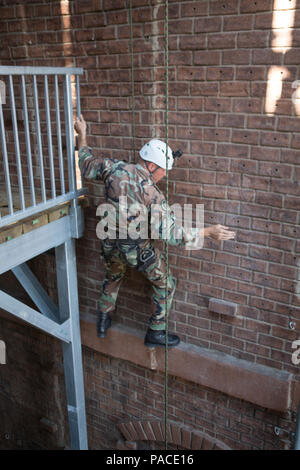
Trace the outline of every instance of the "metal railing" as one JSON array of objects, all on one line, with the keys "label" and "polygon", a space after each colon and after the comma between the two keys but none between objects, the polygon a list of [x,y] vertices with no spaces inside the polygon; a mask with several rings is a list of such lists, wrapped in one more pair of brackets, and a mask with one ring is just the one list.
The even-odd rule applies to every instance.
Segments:
[{"label": "metal railing", "polygon": [[[79,117],[80,111],[79,76],[83,72],[82,68],[0,66],[0,81],[8,88],[9,102],[6,107],[3,98],[3,86],[0,102],[0,135],[2,154],[2,175],[4,172],[7,209],[8,214],[0,216],[0,227],[4,226],[50,208],[62,202],[74,199],[85,191],[76,187],[75,152],[73,120],[72,88],[71,75],[76,77],[76,112]],[[63,147],[62,124],[60,102],[60,84],[63,89],[63,117],[65,132],[65,144]],[[27,186],[30,193],[30,200],[24,196],[23,169],[26,169]],[[7,121],[11,122],[13,138],[9,141],[8,137],[10,133],[5,126]],[[13,198],[17,191],[19,196],[19,206],[16,211]],[[45,178],[45,158],[47,152],[47,156],[49,178]],[[54,156],[53,133],[55,125],[56,154]],[[22,126],[22,142],[23,152],[20,148],[20,122]],[[12,178],[17,179],[17,187],[12,187]],[[33,159],[32,143],[35,139],[34,164]],[[49,98],[49,81],[51,77],[51,95]],[[27,154],[27,163],[26,168],[23,153]],[[40,103],[44,103],[44,110],[40,109]],[[66,147],[66,158],[62,149]],[[43,142],[47,141],[47,151]],[[65,178],[65,168],[69,174]],[[55,118],[51,119],[51,114],[55,114]],[[38,188],[36,183],[37,177],[39,181]],[[16,172],[11,173],[12,166]],[[45,117],[42,123],[41,114]],[[39,202],[36,195],[39,191]],[[28,102],[32,104],[28,109]],[[44,124],[44,131],[40,125]]]}]

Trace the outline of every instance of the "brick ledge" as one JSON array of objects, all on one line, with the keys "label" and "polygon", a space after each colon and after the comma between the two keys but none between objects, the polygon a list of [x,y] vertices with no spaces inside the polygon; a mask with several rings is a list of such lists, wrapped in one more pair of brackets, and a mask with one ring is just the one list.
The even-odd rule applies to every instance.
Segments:
[{"label": "brick ledge", "polygon": [[[217,390],[228,395],[266,408],[283,412],[290,408],[292,391],[292,374],[236,358],[217,351],[210,350],[189,344],[181,343],[177,348],[169,349],[168,358],[168,366],[170,374],[200,385]],[[85,320],[81,320],[81,328],[82,344],[98,352],[139,365],[143,367],[162,372],[164,371],[165,355],[163,348],[151,349],[145,347],[143,343],[144,333],[127,327],[123,325],[115,325],[108,330],[107,338],[99,339],[96,334],[95,323]]]}]

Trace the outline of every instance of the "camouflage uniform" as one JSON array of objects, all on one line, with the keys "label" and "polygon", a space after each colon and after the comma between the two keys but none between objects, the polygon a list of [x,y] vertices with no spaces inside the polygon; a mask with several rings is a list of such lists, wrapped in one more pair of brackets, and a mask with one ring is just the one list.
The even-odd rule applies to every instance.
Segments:
[{"label": "camouflage uniform", "polygon": [[[102,288],[102,293],[98,301],[99,311],[107,313],[114,310],[120,285],[125,274],[127,266],[136,267],[150,282],[153,290],[152,297],[154,305],[154,310],[150,319],[150,328],[156,330],[164,330],[166,317],[166,284],[167,286],[167,312],[170,309],[176,285],[176,280],[169,270],[169,278],[167,278],[165,254],[155,247],[150,238],[141,239],[139,244],[130,242],[117,236],[117,240],[109,238],[101,241],[101,254],[105,264],[106,273]],[[165,216],[160,220],[155,218],[155,211],[151,211],[151,218],[150,223],[157,219],[160,226],[154,227],[161,237],[167,223],[168,230],[168,242],[172,245],[184,245],[183,234],[183,228],[181,234],[175,231],[174,216],[166,211],[166,202],[163,194],[152,180],[148,171],[143,166],[122,161],[111,158],[94,157],[90,147],[82,147],[79,151],[79,166],[83,178],[90,180],[101,180],[105,183],[106,201],[118,209],[120,196],[127,196],[128,206],[136,202],[146,206],[149,213],[152,204],[157,204],[157,211],[161,210]],[[152,254],[146,263],[140,263],[141,257],[147,258],[147,254]],[[119,216],[118,211],[116,211],[116,225],[118,230]],[[130,223],[129,216],[127,222]]]}]

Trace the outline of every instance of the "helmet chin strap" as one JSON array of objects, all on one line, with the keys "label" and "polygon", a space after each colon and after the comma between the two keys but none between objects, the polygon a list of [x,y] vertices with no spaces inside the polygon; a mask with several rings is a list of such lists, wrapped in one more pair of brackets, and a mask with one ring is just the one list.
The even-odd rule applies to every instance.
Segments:
[{"label": "helmet chin strap", "polygon": [[161,168],[159,167],[158,167],[153,171],[151,172],[149,169],[148,165],[148,161],[144,160],[144,162],[149,173],[150,173],[150,177],[152,178],[155,172]]}]

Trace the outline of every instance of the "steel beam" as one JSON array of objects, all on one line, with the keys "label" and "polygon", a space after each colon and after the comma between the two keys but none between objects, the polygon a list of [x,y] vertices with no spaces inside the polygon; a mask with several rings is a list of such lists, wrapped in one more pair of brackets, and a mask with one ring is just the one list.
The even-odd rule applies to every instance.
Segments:
[{"label": "steel beam", "polygon": [[31,199],[32,205],[36,205],[35,190],[35,186],[33,173],[32,156],[30,137],[29,119],[28,112],[27,102],[26,89],[26,84],[24,75],[21,75],[21,90],[23,110],[24,129],[25,135],[26,147],[28,166],[28,172],[30,184]]},{"label": "steel beam", "polygon": [[61,193],[65,195],[65,193],[64,168],[63,156],[62,145],[61,130],[60,107],[59,89],[58,82],[58,76],[56,75],[54,76],[55,92],[55,99],[56,121],[56,126],[57,142],[59,161],[60,178],[61,188]]},{"label": "steel beam", "polygon": [[48,250],[65,242],[71,235],[70,222],[71,218],[68,214],[60,219],[40,227],[0,245],[0,274],[5,272]]},{"label": "steel beam", "polygon": [[59,300],[59,310],[61,320],[70,319],[70,328],[71,342],[68,344],[63,343],[64,366],[69,419],[71,448],[74,449],[86,450],[88,448],[87,437],[84,387],[82,361],[81,341],[79,317],[78,302],[78,292],[76,262],[75,243],[75,239],[68,239],[65,243],[55,248],[56,260],[57,281]]},{"label": "steel beam", "polygon": [[61,324],[59,324],[40,314],[42,313],[35,310],[4,292],[0,289],[0,308],[5,310],[17,317],[51,335],[67,343],[71,342],[70,341],[70,335],[69,328],[70,330],[69,320],[68,320]]},{"label": "steel beam", "polygon": [[2,172],[4,169],[6,188],[6,194],[8,202],[9,213],[13,215],[13,202],[11,186],[9,166],[6,137],[6,133],[4,120],[2,104],[2,100],[0,98],[0,138],[2,150],[3,160],[3,167]]},{"label": "steel beam", "polygon": [[29,268],[26,263],[24,263],[12,269],[13,273],[35,304],[42,314],[48,318],[54,321],[58,321],[59,317],[58,307],[56,305],[41,285],[36,277]]},{"label": "steel beam", "polygon": [[73,199],[71,203],[70,212],[70,216],[71,220],[70,222],[71,234],[72,238],[79,238],[83,236],[84,228],[84,217],[82,208],[77,204],[77,200]]},{"label": "steel beam", "polygon": [[11,113],[12,117],[13,129],[15,148],[16,160],[17,165],[18,185],[20,198],[21,208],[23,210],[25,209],[25,205],[24,190],[23,184],[22,167],[20,151],[19,134],[18,129],[17,118],[15,98],[14,94],[14,90],[13,77],[9,74],[9,81],[10,103]]}]

